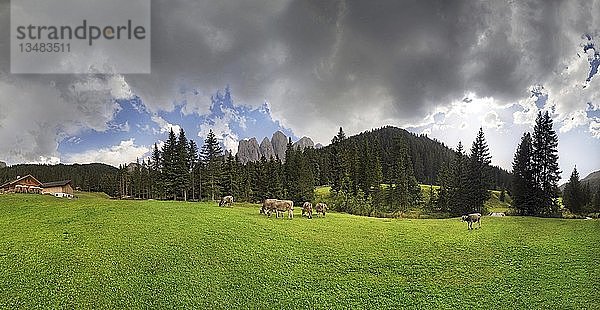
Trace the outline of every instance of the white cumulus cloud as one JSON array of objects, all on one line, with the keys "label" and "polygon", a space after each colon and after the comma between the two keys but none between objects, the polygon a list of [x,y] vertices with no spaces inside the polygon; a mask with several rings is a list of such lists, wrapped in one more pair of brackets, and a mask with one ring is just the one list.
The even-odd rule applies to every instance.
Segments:
[{"label": "white cumulus cloud", "polygon": [[65,162],[70,163],[103,163],[115,166],[117,167],[120,164],[124,164],[134,162],[138,159],[143,159],[146,154],[150,151],[150,147],[135,144],[135,140],[132,138],[128,140],[121,141],[120,144],[104,148],[93,150],[88,150],[81,153],[69,154],[65,155]]}]

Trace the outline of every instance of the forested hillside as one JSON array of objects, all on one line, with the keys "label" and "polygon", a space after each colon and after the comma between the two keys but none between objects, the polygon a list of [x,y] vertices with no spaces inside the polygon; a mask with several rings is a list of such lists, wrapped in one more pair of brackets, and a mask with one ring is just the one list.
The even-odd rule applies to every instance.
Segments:
[{"label": "forested hillside", "polygon": [[[391,153],[399,141],[404,141],[411,161],[414,175],[418,182],[424,184],[438,184],[439,180],[438,175],[444,163],[450,163],[456,155],[456,152],[438,140],[432,139],[424,135],[418,135],[409,132],[403,129],[391,126],[387,126],[381,128],[368,131],[347,138],[340,142],[340,148],[351,148],[355,145],[364,145],[368,143],[378,145],[378,150],[377,154],[371,154],[373,160],[379,159],[381,164],[382,173],[384,182],[389,181],[392,174],[391,168],[393,165],[394,158]],[[491,178],[491,189],[501,190],[510,187],[510,174],[505,170],[501,168],[492,166],[490,170]],[[332,151],[332,144],[316,151],[324,155],[320,156],[328,158]],[[367,154],[358,152],[359,158]],[[321,182],[323,185],[330,182]]]}]

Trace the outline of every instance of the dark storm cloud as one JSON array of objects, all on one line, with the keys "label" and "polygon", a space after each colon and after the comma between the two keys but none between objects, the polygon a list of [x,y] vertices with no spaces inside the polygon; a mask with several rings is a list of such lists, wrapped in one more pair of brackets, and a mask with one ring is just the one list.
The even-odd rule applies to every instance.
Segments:
[{"label": "dark storm cloud", "polygon": [[[152,75],[126,75],[125,79],[133,92],[141,96],[151,111],[170,110],[185,98],[190,89],[200,92],[207,100],[188,101],[187,111],[205,111],[210,103],[209,96],[217,89],[230,85],[237,102],[257,106],[268,100],[275,116],[299,135],[307,135],[325,143],[341,124],[351,133],[390,123],[400,126],[421,121],[437,107],[462,99],[468,91],[506,101],[513,101],[527,96],[530,85],[541,84],[568,65],[568,58],[584,33],[598,34],[599,1],[593,1],[351,1],[238,1],[154,0],[152,4]],[[9,76],[7,36],[0,43],[0,76],[7,84],[12,79],[21,79],[45,85],[52,81],[62,94],[79,76]],[[8,28],[7,5],[3,2],[1,23]]]},{"label": "dark storm cloud", "polygon": [[594,2],[531,1],[514,3],[495,1],[295,1],[288,2],[240,1],[180,1],[153,1],[153,73],[149,76],[128,76],[127,80],[146,100],[151,107],[169,108],[182,83],[197,88],[207,94],[226,84],[231,84],[235,96],[247,104],[258,105],[265,99],[271,103],[274,113],[294,129],[316,134],[324,128],[316,124],[331,123],[331,128],[343,123],[353,129],[362,129],[380,125],[379,121],[394,120],[411,122],[431,112],[434,106],[447,104],[462,97],[467,91],[504,100],[514,100],[527,96],[527,89],[534,84],[542,83],[548,75],[560,68],[571,43],[593,28],[593,11],[599,8]]}]

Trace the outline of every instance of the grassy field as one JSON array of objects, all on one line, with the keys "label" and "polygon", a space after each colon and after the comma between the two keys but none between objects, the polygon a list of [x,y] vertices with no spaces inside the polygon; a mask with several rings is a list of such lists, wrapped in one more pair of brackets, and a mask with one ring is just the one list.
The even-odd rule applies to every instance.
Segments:
[{"label": "grassy field", "polygon": [[257,206],[217,207],[215,203],[196,203],[145,201],[116,201],[89,194],[75,200],[33,195],[0,195],[0,308],[102,308],[208,308],[212,309],[257,308],[313,309],[348,308],[382,309],[386,308],[583,309],[600,309],[599,287],[600,279],[600,221],[529,218],[520,217],[484,218],[481,229],[470,231],[457,219],[432,220],[378,219],[331,213],[326,218],[302,219],[298,208],[294,220],[269,218],[259,215]]}]

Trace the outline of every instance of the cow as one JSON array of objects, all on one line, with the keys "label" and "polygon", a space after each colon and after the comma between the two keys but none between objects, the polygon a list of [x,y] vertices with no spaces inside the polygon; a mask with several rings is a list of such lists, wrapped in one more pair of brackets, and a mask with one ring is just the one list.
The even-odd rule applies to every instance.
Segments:
[{"label": "cow", "polygon": [[277,199],[265,199],[263,202],[263,204],[260,210],[260,214],[264,214],[269,216],[270,217],[272,212],[276,210],[276,205]]},{"label": "cow", "polygon": [[221,207],[226,205],[231,206],[231,205],[234,201],[234,200],[233,196],[225,196],[223,197],[222,197],[219,203],[220,208]]},{"label": "cow", "polygon": [[468,228],[469,230],[473,229],[473,223],[476,222],[479,224],[478,228],[482,227],[481,226],[481,214],[479,213],[470,213],[472,214],[464,215],[462,216],[461,221],[464,221],[468,223]]},{"label": "cow", "polygon": [[312,219],[312,211],[313,207],[312,203],[308,202],[305,202],[303,205],[302,212],[302,216],[306,216],[305,215],[310,219]]},{"label": "cow", "polygon": [[326,204],[324,203],[317,203],[315,207],[315,210],[318,217],[319,213],[320,213],[325,217],[326,212],[328,208]]},{"label": "cow", "polygon": [[285,213],[287,211],[289,219],[293,219],[293,212],[294,210],[293,201],[289,200],[278,200],[276,203],[276,212],[277,210],[276,218],[278,218],[280,214],[283,219],[284,215],[284,211]]},{"label": "cow", "polygon": [[490,216],[495,217],[504,217],[505,215],[505,213],[501,212],[494,212],[490,213]]},{"label": "cow", "polygon": [[280,214],[284,217],[283,212],[288,212],[288,218],[293,218],[293,201],[288,200],[268,199],[266,198],[260,211],[261,214],[265,214],[270,217],[273,211],[277,212],[276,213],[276,217],[279,218]]}]

